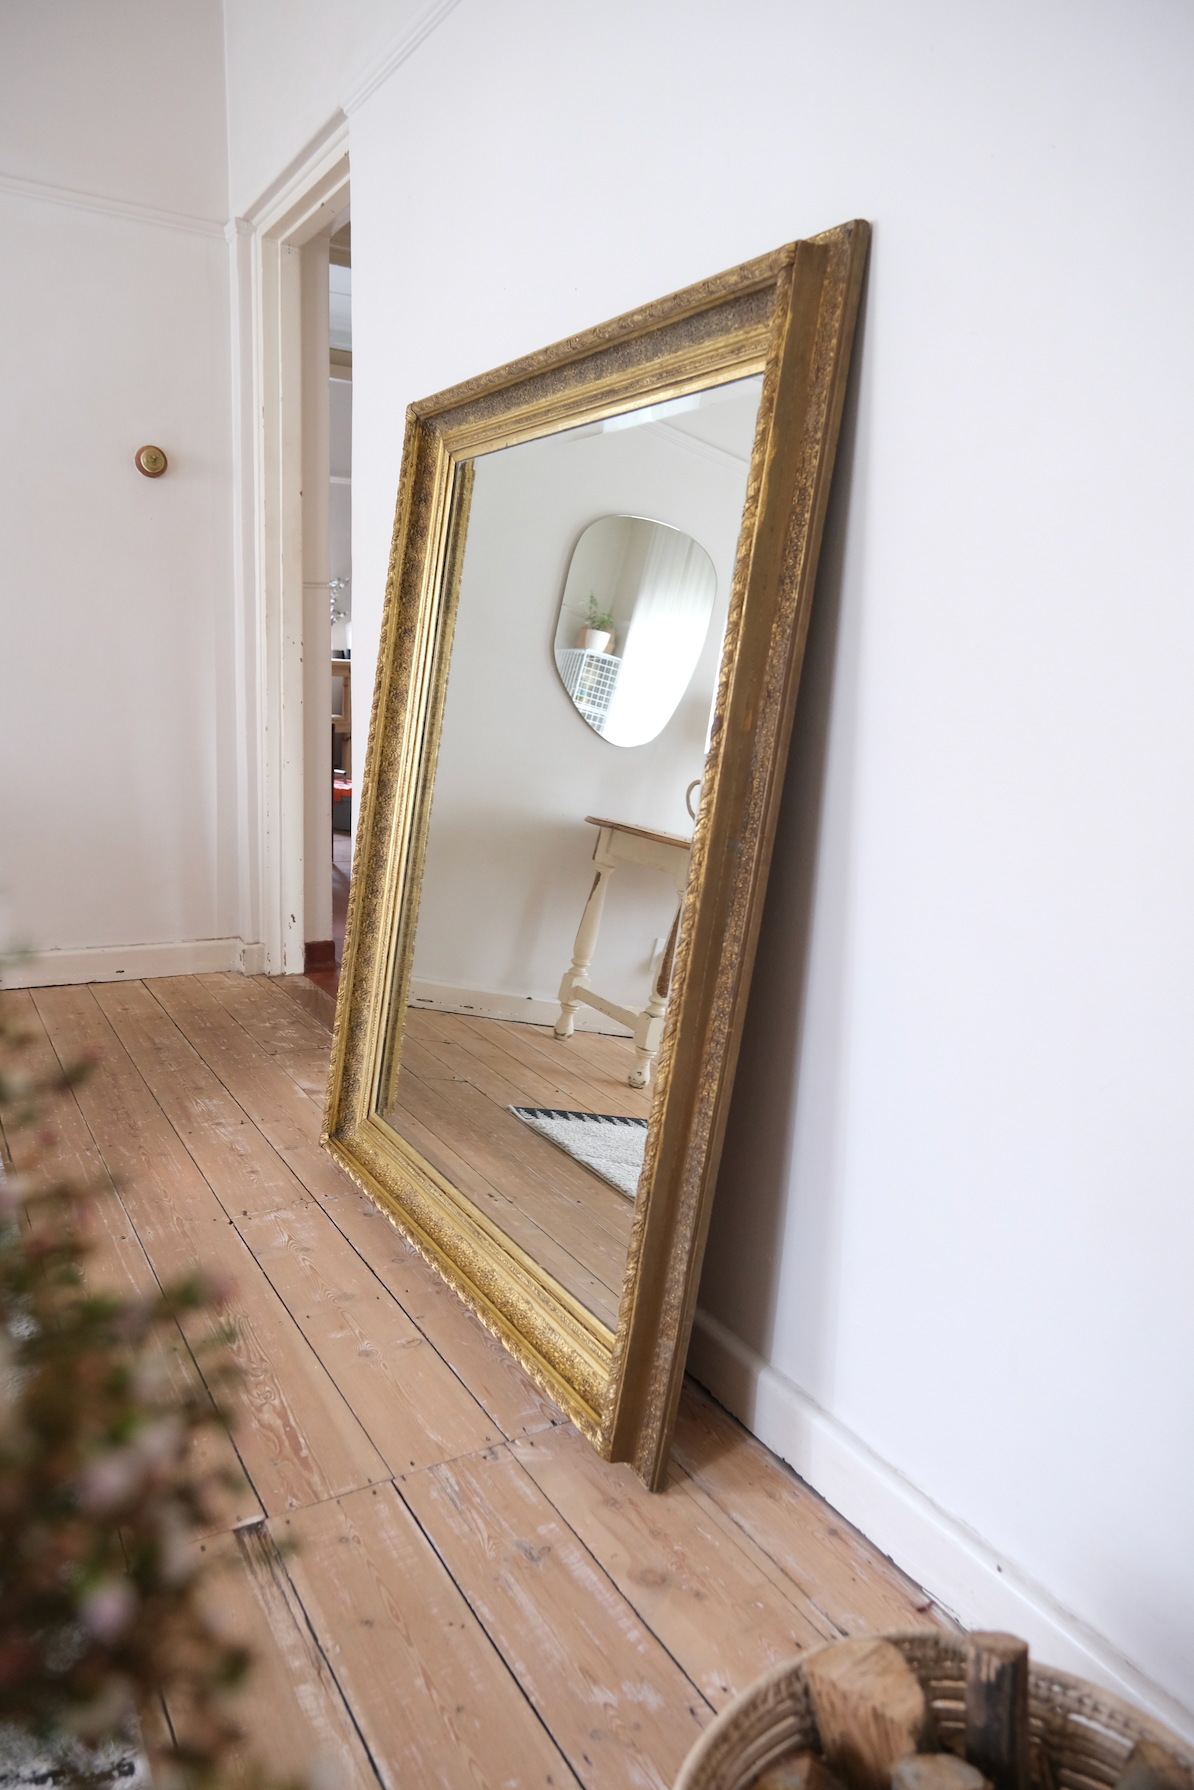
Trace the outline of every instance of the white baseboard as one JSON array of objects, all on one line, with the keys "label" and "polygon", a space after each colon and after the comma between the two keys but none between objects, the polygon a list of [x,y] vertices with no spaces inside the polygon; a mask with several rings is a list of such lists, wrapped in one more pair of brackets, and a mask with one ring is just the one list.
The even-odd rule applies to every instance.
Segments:
[{"label": "white baseboard", "polygon": [[[464,988],[420,978],[412,978],[410,993],[410,1004],[430,1010],[553,1026],[560,1013],[559,1000],[542,1000],[503,992]],[[580,1006],[575,1017],[575,1030],[629,1038],[633,1035],[628,1029],[595,1009]]]},{"label": "white baseboard", "polygon": [[1194,1713],[1132,1665],[1117,1649],[964,1525],[935,1504],[865,1444],[710,1315],[697,1310],[688,1359],[688,1372],[738,1419],[965,1627],[1010,1631],[1027,1638],[1035,1656],[1045,1663],[1091,1680],[1151,1713],[1189,1742],[1194,1742]]},{"label": "white baseboard", "polygon": [[247,976],[266,974],[267,964],[267,951],[264,943],[243,944],[241,970]]},{"label": "white baseboard", "polygon": [[245,944],[239,937],[162,943],[45,951],[0,962],[0,981],[8,988],[44,987],[227,971],[242,971],[247,974],[264,973],[266,948],[260,944]]}]

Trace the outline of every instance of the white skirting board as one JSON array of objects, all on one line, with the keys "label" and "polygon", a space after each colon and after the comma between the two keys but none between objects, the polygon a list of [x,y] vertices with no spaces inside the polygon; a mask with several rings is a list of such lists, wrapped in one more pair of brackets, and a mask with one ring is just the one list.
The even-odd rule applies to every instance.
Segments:
[{"label": "white skirting board", "polygon": [[687,1364],[688,1372],[768,1447],[965,1627],[1010,1631],[1026,1638],[1039,1661],[1091,1680],[1154,1715],[1188,1741],[1194,1742],[1194,1714],[1125,1660],[1110,1643],[1071,1613],[963,1524],[937,1506],[858,1438],[709,1314],[697,1310]]},{"label": "white skirting board", "polygon": [[[554,1026],[560,1014],[560,1001],[526,997],[514,993],[464,988],[420,978],[412,978],[410,989],[410,1004],[428,1010],[515,1021],[530,1024]],[[596,1010],[581,1005],[575,1016],[575,1030],[629,1038],[632,1034],[626,1027]]]},{"label": "white skirting board", "polygon": [[44,987],[227,971],[260,974],[265,970],[265,945],[258,943],[247,944],[239,938],[213,939],[47,951],[0,960],[0,984],[9,988]]}]

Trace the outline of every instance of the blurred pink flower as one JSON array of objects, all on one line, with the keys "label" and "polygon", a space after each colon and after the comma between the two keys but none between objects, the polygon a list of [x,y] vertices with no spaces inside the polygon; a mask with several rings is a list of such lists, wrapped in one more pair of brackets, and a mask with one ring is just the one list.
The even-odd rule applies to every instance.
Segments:
[{"label": "blurred pink flower", "polygon": [[89,1514],[102,1516],[111,1513],[129,1501],[139,1490],[145,1478],[149,1463],[135,1445],[111,1450],[93,1460],[80,1477],[78,1499],[81,1509]]},{"label": "blurred pink flower", "polygon": [[103,1642],[111,1642],[119,1638],[131,1622],[137,1606],[137,1594],[129,1580],[121,1578],[104,1581],[91,1590],[81,1602],[80,1613],[84,1626],[94,1637]]}]

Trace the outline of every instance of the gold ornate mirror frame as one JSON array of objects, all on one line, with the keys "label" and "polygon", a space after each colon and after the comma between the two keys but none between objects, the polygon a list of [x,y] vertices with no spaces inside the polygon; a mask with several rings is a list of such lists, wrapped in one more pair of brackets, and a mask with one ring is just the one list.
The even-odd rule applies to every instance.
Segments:
[{"label": "gold ornate mirror frame", "polygon": [[[325,1123],[325,1147],[609,1460],[630,1460],[651,1488],[664,1481],[764,896],[870,228],[857,220],[754,260],[409,407],[361,801]],[[474,456],[761,372],[764,376],[712,729],[616,1333],[582,1307],[384,1120],[385,1094],[396,1075],[468,515]]]}]

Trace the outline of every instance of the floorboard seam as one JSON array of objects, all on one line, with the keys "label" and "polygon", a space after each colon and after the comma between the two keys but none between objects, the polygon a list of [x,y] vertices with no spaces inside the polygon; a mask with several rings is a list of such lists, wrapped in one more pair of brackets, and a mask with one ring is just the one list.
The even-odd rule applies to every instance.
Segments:
[{"label": "floorboard seam", "polygon": [[764,1545],[760,1543],[699,1477],[676,1460],[670,1469],[680,1477],[672,1482],[679,1486],[682,1481],[695,1488],[721,1515],[746,1545],[742,1550],[748,1560],[753,1549],[768,1563],[778,1577],[773,1579],[769,1573],[762,1573],[789,1605],[811,1623],[813,1618],[805,1613],[796,1599],[801,1599],[832,1632],[822,1638],[827,1642],[846,1637],[847,1632],[839,1626],[792,1574]]},{"label": "floorboard seam", "polygon": [[[279,1059],[285,1054],[283,1047],[270,1051],[248,1029],[241,1018],[221,1000],[215,990],[207,990],[215,1003],[228,1020],[239,1028],[248,1043],[256,1050],[261,1052],[274,1067],[280,1068],[301,1095],[310,1102],[316,1113],[322,1118],[322,1103],[316,1103],[313,1096],[301,1085]],[[198,1050],[198,1046],[194,1046],[201,1058],[218,1078],[226,1086],[216,1070]],[[329,1049],[331,1040],[329,1035],[327,1043]]]},{"label": "floorboard seam", "polygon": [[[297,1319],[288,1302],[278,1287],[270,1276],[268,1271],[259,1259],[248,1237],[246,1237],[239,1224],[235,1213],[229,1209],[219,1192],[213,1185],[188,1147],[185,1139],[156,1100],[156,1096],[153,1096],[164,1121],[173,1130],[193,1164],[230,1224],[236,1231],[238,1236],[254,1262],[258,1270],[292,1323],[298,1335],[314,1357],[325,1374],[331,1387],[342,1404],[380,1458],[385,1466],[389,1469],[389,1464],[381,1450],[364,1423],[354,1409],[338,1382],[330,1366],[324,1359]],[[244,1113],[244,1123],[252,1126],[254,1130],[277,1159],[285,1172],[295,1183],[305,1196],[314,1200],[314,1196],[310,1192],[282,1159],[278,1152],[261,1131],[255,1120],[244,1109],[231,1091],[226,1088],[224,1089],[239,1111]],[[199,1051],[181,1031],[174,1019],[154,996],[155,1003],[167,1021],[179,1031],[179,1035],[190,1047],[198,1059],[216,1078],[220,1083],[221,1087],[226,1087],[223,1081]],[[268,1508],[264,1500],[253,1485],[254,1494],[259,1500],[263,1509]],[[394,1296],[387,1287],[385,1291],[390,1298],[394,1300]],[[145,1246],[138,1232],[138,1240],[144,1250]],[[409,1318],[409,1314],[404,1314],[413,1325],[415,1320]],[[133,1068],[139,1074],[135,1064],[131,1064]],[[280,1211],[285,1211],[287,1208],[281,1206]],[[315,1199],[315,1204],[319,1207],[319,1202]],[[237,1450],[238,1459],[242,1458]],[[100,1159],[104,1159],[102,1151]],[[319,1210],[325,1210],[320,1205]],[[367,1483],[382,1483],[371,1481]],[[152,1097],[153,1090],[149,1089]],[[344,1495],[342,1492],[335,1495]],[[466,1386],[465,1391],[470,1390]],[[395,1300],[396,1305],[400,1302]],[[401,1304],[398,1309],[402,1309]],[[469,1396],[473,1396],[470,1391]],[[252,1485],[251,1478],[249,1484]],[[418,1329],[417,1325],[413,1326]]]},{"label": "floorboard seam", "polygon": [[300,1593],[286,1565],[285,1558],[269,1528],[269,1519],[263,1519],[262,1525],[269,1536],[272,1555],[270,1568],[274,1578],[283,1577],[296,1606],[301,1613],[313,1645],[321,1658],[334,1685],[375,1777],[382,1790],[388,1790],[387,1781],[380,1770],[372,1749],[362,1729],[355,1710],[316,1631]]},{"label": "floorboard seam", "polygon": [[[381,1277],[350,1235],[338,1224],[334,1215],[318,1196],[299,1181],[306,1195],[338,1233],[360,1261],[461,1386],[499,1431],[505,1440],[511,1439],[498,1420],[489,1412],[463,1377],[418,1322],[417,1317],[410,1311]],[[346,1190],[363,1199],[368,1199],[348,1176],[344,1176]],[[391,1228],[407,1247],[406,1240],[398,1227],[391,1224]],[[387,1214],[378,1211],[383,1221],[387,1221]],[[545,1428],[554,1427],[546,1423]]]},{"label": "floorboard seam", "polygon": [[432,1535],[428,1532],[417,1513],[403,1495],[401,1488],[395,1479],[393,1488],[404,1508],[434,1553],[447,1577],[456,1589],[503,1668],[508,1677],[557,1752],[565,1768],[580,1790],[589,1790],[558,1739],[518,1678],[468,1594],[455,1576]]},{"label": "floorboard seam", "polygon": [[[72,1087],[70,1092],[81,1121],[95,1148],[113,1196],[119,1204],[132,1234],[135,1238],[159,1291],[163,1291],[163,1283],[152,1254],[120,1192],[119,1184],[100,1142],[78,1098],[77,1088]],[[165,1124],[178,1137],[177,1131],[129,1055],[111,1023],[96,1002],[96,1007],[128,1060],[130,1070],[138,1077]],[[219,1405],[190,1341],[177,1319],[176,1326],[181,1342],[212,1405],[214,1413],[218,1415]],[[265,1503],[248,1470],[231,1428],[226,1430],[246,1483],[261,1509],[265,1511]],[[34,1005],[51,1049],[60,1065],[65,1071],[61,1056],[34,1001]],[[209,1185],[196,1163],[196,1168],[205,1185]],[[187,1149],[180,1136],[179,1142]]]},{"label": "floorboard seam", "polygon": [[[402,1304],[402,1303],[376,1272],[376,1271],[357,1247],[354,1242],[341,1227],[337,1224],[334,1216],[315,1192],[310,1188],[287,1162],[285,1162],[280,1153],[264,1134],[257,1123],[247,1111],[226,1084],[215,1068],[207,1062],[206,1058],[202,1054],[186,1035],[182,1033],[176,1022],[164,1007],[157,1001],[155,996],[155,1002],[166,1019],[178,1030],[180,1035],[190,1046],[199,1060],[212,1073],[236,1106],[245,1116],[244,1122],[252,1125],[266,1145],[277,1159],[285,1171],[294,1181],[297,1186],[311,1203],[317,1209],[322,1213],[333,1226],[348,1245],[354,1252],[362,1263],[374,1277],[380,1287],[415,1328],[423,1339],[434,1351],[445,1366],[453,1375],[466,1393],[477,1403],[479,1407],[494,1424],[505,1437],[505,1432],[501,1428],[496,1419],[491,1417],[490,1414],[480,1402],[462,1377],[455,1369],[452,1365],[435,1346],[434,1342],[426,1334],[418,1324],[417,1320],[413,1316]],[[177,1130],[168,1116],[161,1107],[154,1094],[152,1089],[148,1089],[148,1084],[146,1084],[147,1088],[165,1123],[169,1125],[175,1134],[179,1136],[179,1140],[188,1155],[219,1205],[241,1238],[265,1278],[270,1285],[275,1294],[285,1306],[285,1302],[278,1290],[269,1279],[268,1273],[261,1264],[253,1250],[251,1244],[242,1231],[237,1223],[235,1214],[228,1208],[220,1194],[210,1181],[188,1147],[185,1140]],[[349,1177],[345,1176],[345,1182],[346,1190],[359,1191]],[[325,1371],[329,1371],[307,1338],[303,1339],[308,1341],[308,1346],[312,1347],[312,1351],[325,1367]],[[255,1048],[262,1049],[255,1040],[252,1040],[250,1035],[246,1033]],[[129,1062],[139,1076],[140,1072],[130,1057]],[[289,1312],[289,1307],[285,1307],[294,1322],[293,1313]],[[377,1445],[370,1436],[369,1439],[375,1448]],[[362,1424],[362,1429],[366,1435],[369,1435]],[[302,1335],[301,1327],[296,1324],[296,1328],[299,1328]],[[112,1031],[116,1032],[114,1026]],[[280,1211],[285,1209],[283,1206]]]},{"label": "floorboard seam", "polygon": [[588,1556],[619,1598],[632,1610],[636,1619],[657,1643],[691,1687],[695,1696],[712,1717],[718,1712],[663,1637],[653,1628],[649,1620],[619,1587],[606,1566],[593,1553],[545,1488],[528,1473],[516,1456],[512,1456],[519,1468],[556,1514],[560,1521]]},{"label": "floorboard seam", "polygon": [[[310,1341],[254,1252],[250,1243],[238,1226],[235,1217],[228,1209],[216,1188],[212,1185],[210,1180],[188,1146],[185,1138],[163,1107],[153,1089],[145,1078],[127,1050],[122,1039],[114,1026],[97,1002],[97,1009],[108,1025],[125,1056],[132,1072],[137,1076],[164,1123],[176,1138],[204,1184],[245,1246],[263,1278],[287,1314],[299,1335],[319,1364],[342,1403],[376,1452],[384,1465],[388,1464],[352,1408],[329,1368]],[[237,1459],[246,1482],[262,1510],[268,1512],[268,1505],[249,1472],[240,1449],[237,1444],[234,1430],[229,1429],[228,1433]],[[151,1253],[128,1209],[121,1200],[122,1207],[159,1287],[163,1286]],[[92,1138],[102,1163],[118,1199],[119,1190],[105,1154],[85,1114],[80,1106],[80,1113],[89,1134]],[[187,1351],[214,1406],[216,1401],[196,1356],[195,1352],[180,1325],[180,1334]],[[153,996],[156,1003],[171,1025],[178,1029],[185,1042],[189,1042],[171,1017]],[[263,1136],[253,1120],[246,1114],[244,1122],[253,1126],[259,1136]],[[204,1060],[196,1049],[195,1054],[202,1063]],[[272,1151],[273,1146],[268,1144],[268,1139],[262,1139]],[[242,1112],[239,1102],[234,1102]],[[302,1188],[304,1194],[308,1193],[308,1189]],[[301,1188],[301,1182],[297,1182],[297,1177],[293,1177]],[[283,1164],[288,1173],[292,1172]],[[51,1045],[59,1055],[51,1040]]]}]

